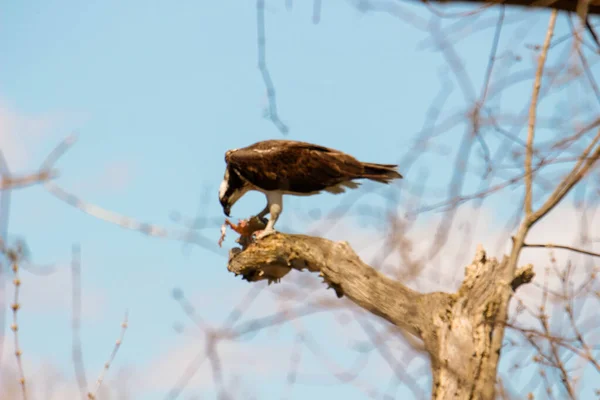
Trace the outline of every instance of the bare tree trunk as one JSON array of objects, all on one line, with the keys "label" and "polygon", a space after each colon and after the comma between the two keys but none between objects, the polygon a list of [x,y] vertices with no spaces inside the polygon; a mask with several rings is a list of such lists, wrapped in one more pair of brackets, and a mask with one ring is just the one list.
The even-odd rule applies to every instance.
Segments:
[{"label": "bare tree trunk", "polygon": [[509,267],[507,256],[499,263],[495,258],[487,259],[484,251],[480,247],[471,265],[466,268],[464,280],[457,294],[450,295],[454,300],[447,311],[447,318],[439,318],[444,316],[440,312],[434,322],[435,328],[433,336],[424,338],[427,348],[432,360],[433,384],[433,399],[493,399],[502,340],[493,340],[503,334],[504,326],[499,316],[499,310],[506,310],[513,290],[520,285],[531,281],[534,275],[533,266],[529,265],[518,270],[514,279],[510,281],[503,280]]},{"label": "bare tree trunk", "polygon": [[359,306],[422,339],[432,361],[433,389],[433,399],[494,399],[496,371],[502,341],[493,339],[503,335],[504,325],[497,319],[500,310],[505,310],[513,290],[522,284],[530,282],[534,275],[531,264],[519,269],[512,280],[503,279],[509,268],[507,256],[499,263],[495,258],[487,259],[484,249],[479,248],[474,260],[465,270],[465,277],[458,293],[419,293],[394,280],[387,277],[363,262],[346,242],[334,242],[321,238],[302,235],[290,235],[277,233],[252,244],[243,250],[233,249],[230,253],[228,269],[250,281],[278,281],[293,269],[317,272],[335,290],[338,297],[346,296]]}]

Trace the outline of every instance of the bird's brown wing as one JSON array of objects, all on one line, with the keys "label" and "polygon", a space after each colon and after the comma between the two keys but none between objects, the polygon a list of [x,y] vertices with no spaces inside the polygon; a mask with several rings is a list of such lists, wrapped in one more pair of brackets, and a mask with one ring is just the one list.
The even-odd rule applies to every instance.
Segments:
[{"label": "bird's brown wing", "polygon": [[362,164],[352,156],[333,149],[308,143],[282,140],[274,140],[262,142],[228,153],[226,157],[227,162],[240,175],[254,185],[265,190],[284,190],[293,192],[304,193],[316,192],[349,180],[361,177],[363,170]]}]

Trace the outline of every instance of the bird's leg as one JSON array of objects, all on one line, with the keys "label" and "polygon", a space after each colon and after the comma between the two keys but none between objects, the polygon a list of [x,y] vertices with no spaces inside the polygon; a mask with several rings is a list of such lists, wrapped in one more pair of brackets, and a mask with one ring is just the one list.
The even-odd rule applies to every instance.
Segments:
[{"label": "bird's leg", "polygon": [[263,210],[255,216],[262,221],[266,224],[267,224],[265,217],[268,212],[269,214],[270,205],[268,202],[267,204]]},{"label": "bird's leg", "polygon": [[281,193],[272,192],[267,194],[268,202],[268,211],[270,215],[270,218],[265,229],[256,233],[256,240],[263,238],[276,232],[274,226],[283,209],[283,198]]},{"label": "bird's leg", "polygon": [[274,228],[275,223],[280,215],[282,208],[279,204],[272,204],[270,207],[270,218],[265,229],[260,231],[256,232],[256,240],[263,238],[276,232]]}]

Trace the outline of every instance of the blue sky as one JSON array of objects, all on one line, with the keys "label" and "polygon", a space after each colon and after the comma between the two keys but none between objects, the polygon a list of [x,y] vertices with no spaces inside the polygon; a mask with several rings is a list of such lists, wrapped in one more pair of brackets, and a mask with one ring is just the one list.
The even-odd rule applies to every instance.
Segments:
[{"label": "blue sky", "polygon": [[[255,2],[189,2],[104,1],[93,4],[67,0],[3,4],[0,14],[0,123],[2,147],[13,173],[33,171],[62,139],[77,131],[78,143],[56,164],[61,173],[58,184],[85,200],[141,221],[177,229],[170,216],[174,211],[188,217],[223,218],[216,193],[223,174],[225,150],[266,139],[284,137],[263,114],[267,104],[265,87],[257,67]],[[91,217],[55,199],[39,186],[12,192],[9,237],[26,239],[36,266],[54,264],[54,278],[22,272],[23,288],[20,335],[28,372],[47,361],[57,366],[72,384],[70,316],[70,250],[73,243],[82,244],[84,305],[82,336],[88,381],[93,382],[113,347],[125,309],[129,310],[129,329],[106,382],[110,385],[119,380],[121,367],[130,370],[136,380],[149,381],[147,369],[166,368],[164,383],[144,386],[133,398],[162,399],[195,354],[190,349],[203,347],[200,336],[172,297],[173,288],[181,288],[208,323],[218,325],[252,287],[226,272],[226,254],[233,241],[231,232],[223,249],[216,247],[220,227],[213,222],[199,231],[215,244],[212,251],[167,240],[147,237]],[[334,147],[367,161],[390,163],[404,160],[416,135],[427,122],[426,112],[449,73],[439,52],[421,46],[430,35],[384,12],[363,13],[346,1],[324,2],[319,25],[312,22],[312,4],[294,4],[290,11],[283,0],[266,2],[267,63],[276,88],[279,117],[291,128],[287,137]],[[259,399],[281,398],[285,385],[286,361],[298,328],[286,326],[273,335],[257,334],[254,353],[233,348],[229,362],[247,358],[264,366],[239,385],[253,387]],[[437,141],[440,154],[422,158],[401,183],[408,193],[418,188],[422,171],[428,171],[428,200],[443,198],[464,126],[458,126]],[[466,36],[456,48],[467,62],[465,67],[479,96],[494,29],[485,29]],[[286,200],[280,228],[303,232],[311,223],[309,210],[331,210],[341,199],[327,194],[316,197]],[[351,399],[369,398],[351,385],[333,385],[329,383],[295,385],[290,398],[336,395]],[[508,25],[500,45],[503,49],[527,26],[534,43],[541,43],[548,13],[540,12],[529,17],[528,23]],[[531,83],[519,84],[491,104],[519,110],[527,104]],[[331,321],[324,315],[305,318],[305,328],[317,338],[331,342]],[[249,194],[233,208],[233,218],[242,218],[263,208],[262,195]],[[368,376],[386,386],[393,375],[385,363],[375,359]],[[465,98],[456,82],[444,111],[447,116],[463,109]],[[275,303],[265,287],[258,307],[247,312],[254,317],[267,314]],[[213,394],[209,374],[205,383],[190,387],[181,398]],[[345,232],[364,229],[347,239],[357,243],[375,233],[348,222]],[[512,209],[500,206],[487,221],[497,229]],[[533,56],[523,43],[513,49],[524,57],[522,70],[531,70]],[[341,346],[330,351],[343,366],[354,356]],[[305,356],[300,370],[318,369],[323,363]],[[381,204],[379,195],[365,194],[363,204]],[[498,13],[491,10],[480,24],[492,26]],[[426,19],[431,17],[423,8],[403,6]],[[549,99],[543,110],[553,110],[561,101]],[[477,180],[467,180],[465,188],[477,189]],[[184,333],[174,332],[173,323],[184,327]],[[5,350],[3,365],[13,361]],[[419,382],[427,392],[428,380],[419,378]],[[377,187],[365,184],[361,194]]]}]

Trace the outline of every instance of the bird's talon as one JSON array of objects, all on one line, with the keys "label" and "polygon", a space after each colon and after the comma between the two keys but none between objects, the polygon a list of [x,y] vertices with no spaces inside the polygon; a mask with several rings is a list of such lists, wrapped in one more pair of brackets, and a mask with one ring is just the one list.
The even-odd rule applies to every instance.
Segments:
[{"label": "bird's talon", "polygon": [[255,235],[256,240],[259,240],[265,237],[273,234],[277,232],[274,230],[266,230],[266,229],[264,230],[257,231],[256,230]]}]

